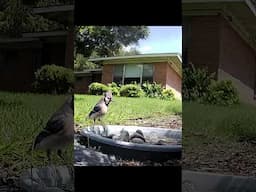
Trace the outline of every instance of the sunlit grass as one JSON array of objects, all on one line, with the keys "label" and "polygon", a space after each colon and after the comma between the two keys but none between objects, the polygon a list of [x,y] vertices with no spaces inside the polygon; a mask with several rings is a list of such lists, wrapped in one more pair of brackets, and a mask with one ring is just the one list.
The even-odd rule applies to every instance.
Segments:
[{"label": "sunlit grass", "polygon": [[[109,105],[109,109],[107,115],[103,118],[104,124],[121,124],[129,119],[140,118],[148,118],[153,117],[166,116],[172,114],[181,114],[182,108],[181,101],[173,100],[175,101],[164,100],[152,98],[139,98],[117,97],[113,97],[114,102]],[[75,95],[75,123],[77,123],[86,126],[90,125],[94,122],[90,119],[88,119],[88,115],[95,105],[99,100],[102,96],[82,95]]]},{"label": "sunlit grass", "polygon": [[[22,170],[31,166],[31,152],[30,150],[34,139],[37,134],[43,129],[51,115],[61,106],[67,96],[62,95],[58,96],[33,94],[0,92],[0,166],[7,167],[14,172],[19,172]],[[33,160],[33,166],[42,166],[47,164],[46,159],[45,153],[41,152],[35,152]],[[72,162],[73,159],[72,146],[69,150],[68,155],[68,161]],[[61,163],[61,160],[55,156],[53,156],[53,163]]]}]

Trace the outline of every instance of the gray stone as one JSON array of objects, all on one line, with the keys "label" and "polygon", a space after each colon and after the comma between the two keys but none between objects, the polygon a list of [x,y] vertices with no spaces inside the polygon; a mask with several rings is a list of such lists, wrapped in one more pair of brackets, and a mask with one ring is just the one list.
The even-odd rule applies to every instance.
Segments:
[{"label": "gray stone", "polygon": [[74,191],[74,177],[73,173],[70,168],[69,168],[65,166],[52,166],[54,165],[40,168],[35,168],[29,169],[23,172],[20,177],[20,185],[23,190],[28,191],[28,192],[32,190],[34,192],[53,192],[53,191],[57,192]]},{"label": "gray stone", "polygon": [[129,142],[129,132],[123,129],[120,131],[120,140],[123,141]]},{"label": "gray stone", "polygon": [[94,150],[92,149],[87,148],[79,143],[78,141],[79,139],[78,135],[75,135],[74,144],[74,157],[75,161],[74,165],[77,166],[105,166],[114,165],[116,164],[116,160],[115,157],[112,157],[110,156]]},{"label": "gray stone", "polygon": [[204,172],[187,171],[183,170],[182,173],[182,178],[183,190],[184,188],[188,189],[188,183],[191,189],[186,191],[189,192],[203,192],[207,191],[212,192],[230,192],[228,191],[237,192],[255,192],[256,190],[256,179],[251,177],[239,176],[230,175],[216,174]]},{"label": "gray stone", "polygon": [[133,143],[141,144],[145,143],[145,140],[144,140],[140,138],[134,138],[129,141]]}]

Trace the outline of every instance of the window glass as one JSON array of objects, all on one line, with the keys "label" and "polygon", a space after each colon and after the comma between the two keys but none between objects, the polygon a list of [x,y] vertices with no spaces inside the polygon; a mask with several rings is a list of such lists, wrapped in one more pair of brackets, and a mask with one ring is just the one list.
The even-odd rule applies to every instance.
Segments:
[{"label": "window glass", "polygon": [[127,64],[126,66],[125,64],[125,78],[129,78],[140,77],[141,75],[142,65],[131,64]]}]

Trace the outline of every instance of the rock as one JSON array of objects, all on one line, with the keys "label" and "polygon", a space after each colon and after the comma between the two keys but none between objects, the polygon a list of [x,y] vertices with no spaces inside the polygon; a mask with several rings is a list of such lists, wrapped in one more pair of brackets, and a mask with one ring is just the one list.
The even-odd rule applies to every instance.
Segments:
[{"label": "rock", "polygon": [[133,138],[129,141],[133,143],[141,144],[146,143],[144,142],[146,141],[141,138],[135,138],[137,137]]},{"label": "rock", "polygon": [[35,168],[29,169],[25,171],[21,174],[20,179],[21,188],[26,191],[31,191],[33,188],[33,192],[65,192],[67,189],[71,191],[74,190],[74,178],[73,171],[67,167],[65,166],[47,166],[49,167]]},{"label": "rock", "polygon": [[143,132],[142,131],[138,129],[137,131],[136,129],[136,133],[137,133],[144,137]]},{"label": "rock", "polygon": [[92,149],[87,148],[83,145],[82,145],[78,142],[79,138],[79,135],[75,135],[74,144],[74,165],[77,166],[111,166],[115,165],[116,161],[115,157],[113,156],[107,155],[100,152],[96,151]]},{"label": "rock", "polygon": [[[137,143],[139,140],[140,144],[142,140],[144,144],[146,141],[141,131],[139,133],[137,132],[138,130],[130,136],[129,140],[132,142],[136,141]],[[136,140],[133,139],[137,138],[136,139]]]},{"label": "rock", "polygon": [[129,142],[129,132],[123,129],[120,131],[120,140],[122,141]]}]

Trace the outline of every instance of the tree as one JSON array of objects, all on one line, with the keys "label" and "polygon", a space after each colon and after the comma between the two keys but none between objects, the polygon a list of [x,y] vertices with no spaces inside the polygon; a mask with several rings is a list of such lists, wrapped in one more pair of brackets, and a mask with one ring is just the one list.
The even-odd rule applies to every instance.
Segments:
[{"label": "tree", "polygon": [[97,52],[97,55],[101,57],[114,56],[119,53],[120,49],[124,46],[127,46],[133,44],[137,44],[138,40],[147,38],[149,34],[148,26],[82,26],[77,29],[77,32],[75,44],[75,49],[76,53],[81,53],[86,57],[90,57],[93,52]]},{"label": "tree", "polygon": [[[0,7],[0,33],[5,34],[11,37],[21,37],[23,32],[37,32],[42,31],[65,30],[65,25],[61,24],[56,21],[48,19],[40,15],[33,14],[31,8],[21,0],[1,0]],[[30,5],[31,6],[35,4]]]},{"label": "tree", "polygon": [[129,56],[141,54],[140,51],[135,48],[132,48],[128,51],[123,50],[125,49],[120,49],[118,55],[119,56]]},{"label": "tree", "polygon": [[77,71],[81,71],[85,69],[93,69],[101,67],[92,62],[88,61],[88,58],[85,58],[84,55],[83,55],[79,53],[75,55],[74,66],[74,70]]}]

